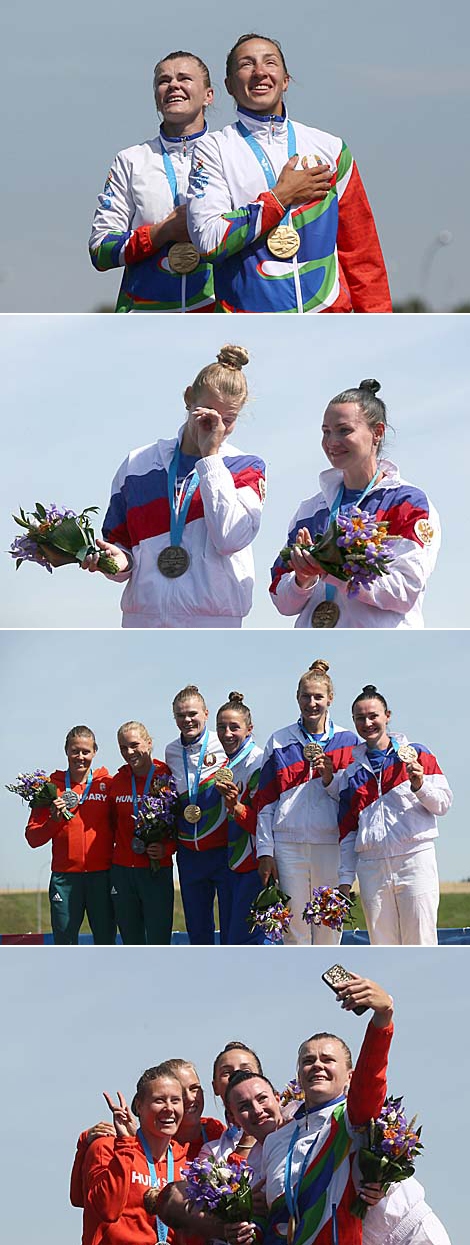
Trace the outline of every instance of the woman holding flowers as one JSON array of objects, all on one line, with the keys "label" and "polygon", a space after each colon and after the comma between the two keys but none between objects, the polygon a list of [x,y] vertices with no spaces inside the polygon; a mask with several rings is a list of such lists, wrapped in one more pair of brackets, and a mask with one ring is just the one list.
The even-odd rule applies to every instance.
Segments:
[{"label": "woman holding flowers", "polygon": [[405,735],[388,732],[391,713],[385,698],[374,685],[366,685],[353,703],[352,714],[356,730],[364,742],[354,748],[352,760],[342,778],[339,803],[340,861],[340,890],[347,896],[356,874],[371,944],[416,945],[437,945],[437,916],[439,900],[439,883],[434,843],[438,835],[437,818],[446,814],[452,804],[452,793],[435,757],[423,744],[409,742]]},{"label": "woman holding flowers", "polygon": [[284,940],[289,943],[310,943],[337,944],[342,936],[339,929],[321,924],[308,927],[302,916],[306,906],[314,899],[316,889],[325,886],[336,889],[338,881],[339,849],[337,821],[337,800],[340,775],[350,763],[357,735],[333,722],[330,713],[334,690],[327,662],[318,658],[300,678],[296,695],[300,714],[296,722],[275,732],[266,745],[259,779],[257,833],[258,870],[264,887],[273,878],[288,895],[293,916]]},{"label": "woman holding flowers", "polygon": [[[385,405],[377,395],[381,385],[375,380],[363,380],[358,387],[341,392],[329,401],[324,417],[322,445],[332,469],[320,474],[320,492],[300,504],[289,526],[287,547],[273,565],[271,590],[273,601],[280,614],[297,616],[296,627],[356,627],[423,628],[422,606],[427,579],[433,570],[440,545],[439,519],[435,508],[422,490],[402,479],[396,465],[380,456],[388,418]],[[311,545],[328,531],[329,537],[318,550],[318,562]],[[335,563],[343,578],[331,573]]]},{"label": "woman holding flowers", "polygon": [[[125,944],[165,945],[171,942],[174,897],[172,854],[176,849],[176,839],[171,838],[176,815],[176,790],[172,800],[170,771],[164,763],[152,756],[153,745],[151,736],[142,723],[131,721],[123,724],[118,730],[118,744],[125,763],[113,778],[110,794],[115,839],[111,875],[111,892],[120,933]],[[160,815],[160,833],[150,834],[150,843],[142,826],[142,812],[155,801],[162,804],[162,798],[166,805]]]},{"label": "woman holding flowers", "polygon": [[227,763],[216,777],[216,786],[224,801],[228,816],[228,862],[232,875],[232,909],[228,935],[229,945],[257,944],[263,942],[264,936],[260,929],[249,932],[249,914],[251,905],[259,890],[256,850],[256,797],[262,752],[253,739],[253,724],[250,710],[244,701],[242,692],[230,692],[227,702],[222,705],[217,714],[216,726],[218,738],[226,753]]},{"label": "woman holding flowers", "polygon": [[49,891],[52,930],[55,944],[63,945],[77,944],[80,928],[86,913],[96,945],[114,944],[116,929],[110,892],[110,872],[113,840],[110,801],[111,776],[106,768],[96,766],[97,743],[93,732],[88,726],[80,725],[69,730],[64,743],[68,769],[55,771],[49,776],[57,791],[57,796],[49,806],[33,808],[26,829],[26,840],[33,849],[52,841],[52,870]]},{"label": "woman holding flowers", "polygon": [[[184,393],[187,417],[177,436],[131,452],[113,480],[111,500],[103,527],[104,541],[98,543],[118,563],[119,573],[115,578],[126,582],[122,603],[123,627],[239,627],[251,608],[254,579],[254,566],[251,545],[258,531],[265,492],[265,464],[256,456],[244,453],[228,441],[248,393],[243,368],[248,361],[248,352],[239,346],[223,346],[216,362],[204,367]],[[98,570],[96,554],[85,561],[85,569]]]}]

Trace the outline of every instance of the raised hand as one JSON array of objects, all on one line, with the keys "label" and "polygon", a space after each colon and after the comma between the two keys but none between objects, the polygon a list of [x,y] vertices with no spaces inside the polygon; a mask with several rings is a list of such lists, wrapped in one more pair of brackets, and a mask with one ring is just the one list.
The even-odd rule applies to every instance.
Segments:
[{"label": "raised hand", "polygon": [[118,1138],[131,1137],[135,1137],[135,1123],[130,1109],[123,1095],[117,1091],[118,1103],[113,1103],[112,1098],[105,1092],[102,1093],[108,1106],[113,1115],[113,1124]]}]

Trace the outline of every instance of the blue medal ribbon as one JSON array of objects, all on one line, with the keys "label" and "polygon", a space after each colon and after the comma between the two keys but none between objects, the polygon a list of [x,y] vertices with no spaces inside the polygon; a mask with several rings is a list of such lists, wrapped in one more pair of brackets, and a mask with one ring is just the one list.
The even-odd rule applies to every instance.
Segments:
[{"label": "blue medal ribbon", "polygon": [[[160,1180],[157,1178],[155,1165],[151,1151],[147,1141],[140,1127],[137,1132],[137,1136],[145,1155],[151,1180],[151,1187],[160,1187]],[[171,1146],[169,1146],[166,1154],[167,1166],[166,1179],[167,1183],[172,1183],[174,1179],[174,1158]],[[156,1216],[155,1223],[158,1242],[162,1245],[167,1241],[168,1231],[168,1227]]]},{"label": "blue medal ribbon", "polygon": [[[139,812],[139,800],[134,773],[131,771],[131,777],[132,797],[134,817],[137,819]],[[149,791],[152,780],[156,772],[156,768],[153,763],[147,775],[142,795],[140,798],[143,800]]]},{"label": "blue medal ribbon", "polygon": [[[276,184],[278,179],[275,175],[273,167],[268,157],[259,143],[247,127],[239,120],[236,124],[237,130],[250,147],[264,173],[269,190],[273,190]],[[288,159],[296,154],[296,138],[294,128],[290,120],[287,123],[288,149]],[[287,208],[280,224],[288,223],[290,219],[290,208]]]},{"label": "blue medal ribbon", "polygon": [[250,735],[243,743],[236,753],[231,756],[227,755],[227,760],[228,768],[230,768],[245,759],[245,758],[252,750],[255,745],[254,739]]},{"label": "blue medal ribbon", "polygon": [[[163,144],[162,139],[163,129],[161,126],[159,139],[164,168],[173,198],[174,208],[182,204],[185,200],[180,195],[178,191],[175,170],[170,156]],[[183,146],[184,154],[186,154],[186,144],[194,141],[204,135],[207,131],[207,125],[204,125],[203,130],[197,133],[185,136],[172,137],[167,139],[170,143],[181,143]]]},{"label": "blue medal ribbon", "polygon": [[[330,523],[336,519],[341,507],[344,491],[344,480],[341,484],[330,512]],[[362,493],[354,504],[357,508],[359,506],[376,482],[380,473],[380,467],[376,472]],[[332,585],[326,584],[326,594],[325,598],[328,602],[334,600],[337,589]],[[351,507],[346,505],[345,512]]]},{"label": "blue medal ribbon", "polygon": [[183,760],[189,804],[197,802],[200,780],[207,746],[209,737],[209,729],[206,727],[201,743],[199,756],[195,775],[190,776],[188,766],[188,762],[186,748],[191,745],[183,745]]},{"label": "blue medal ribbon", "polygon": [[[83,804],[86,800],[92,784],[93,778],[93,771],[91,768],[89,774],[84,791],[78,801],[79,805]],[[65,787],[67,791],[72,790],[71,786],[70,771],[68,768],[65,774]]]},{"label": "blue medal ribbon", "polygon": [[185,523],[191,500],[199,484],[199,476],[196,468],[183,482],[178,492],[177,483],[178,467],[181,450],[179,442],[177,442],[168,472],[168,496],[170,512],[170,540],[172,547],[181,545]]},{"label": "blue medal ribbon", "polygon": [[310,734],[306,729],[303,723],[302,717],[299,717],[297,724],[305,737],[310,742],[326,743],[330,741],[334,734],[334,722],[329,718],[329,722],[328,731],[315,735]]}]

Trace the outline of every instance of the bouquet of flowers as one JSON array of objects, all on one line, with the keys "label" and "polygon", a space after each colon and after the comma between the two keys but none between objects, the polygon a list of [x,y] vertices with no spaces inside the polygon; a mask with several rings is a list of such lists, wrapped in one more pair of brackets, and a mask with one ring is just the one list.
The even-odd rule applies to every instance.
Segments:
[{"label": "bouquet of flowers", "polygon": [[251,1185],[252,1171],[245,1162],[217,1159],[210,1155],[205,1158],[197,1158],[181,1171],[186,1180],[188,1189],[188,1198],[191,1208],[211,1212],[227,1222],[250,1222],[253,1211],[253,1203]]},{"label": "bouquet of flowers", "polygon": [[[46,506],[36,501],[36,508],[30,515],[20,508],[20,517],[13,516],[16,523],[25,530],[25,534],[15,538],[10,547],[9,554],[16,559],[16,570],[25,561],[35,561],[52,573],[50,554],[59,554],[61,564],[77,562],[81,564],[87,555],[98,552],[93,531],[88,516],[98,512],[98,507],[88,507],[78,515],[72,510],[57,507],[54,502]],[[118,572],[117,562],[104,551],[99,551],[99,569],[113,575]]]},{"label": "bouquet of flowers", "polygon": [[270,942],[282,942],[282,933],[288,930],[293,915],[288,906],[290,897],[282,891],[276,883],[271,882],[268,886],[262,889],[252,904],[247,919],[251,924],[250,933],[257,927],[261,928]]},{"label": "bouquet of flowers", "polygon": [[[414,1131],[415,1115],[409,1125],[401,1108],[402,1098],[388,1097],[385,1102],[379,1117],[370,1121],[366,1146],[360,1148],[358,1157],[361,1173],[365,1182],[378,1182],[385,1193],[392,1183],[402,1181],[414,1174],[415,1167],[412,1161],[419,1154],[423,1147],[420,1141],[421,1127]],[[361,1197],[357,1196],[351,1207],[352,1215],[364,1220],[368,1207]]]},{"label": "bouquet of flowers", "polygon": [[[29,805],[30,809],[44,807],[50,807],[58,795],[57,787],[44,770],[37,770],[31,773],[20,773],[15,783],[6,785],[6,789],[18,795]],[[73,811],[64,808],[62,815],[67,822],[74,816]]]},{"label": "bouquet of flowers", "polygon": [[[325,534],[316,536],[311,544],[298,544],[297,548],[309,552],[325,573],[347,583],[347,593],[352,596],[357,594],[361,586],[368,587],[377,576],[389,573],[388,564],[391,560],[392,542],[397,538],[388,535],[388,522],[377,522],[374,516],[353,506],[347,515],[340,515],[330,523]],[[285,546],[279,554],[286,565],[290,562],[291,547]]]},{"label": "bouquet of flowers", "polygon": [[[176,837],[176,811],[178,799],[178,795],[173,777],[170,775],[156,776],[152,780],[149,795],[139,798],[139,811],[135,821],[134,835],[143,845],[142,850],[146,849],[148,845]],[[160,861],[150,858],[150,867],[152,871],[158,871],[160,867]]]},{"label": "bouquet of flowers", "polygon": [[332,929],[342,930],[344,923],[352,924],[351,913],[354,902],[354,896],[346,897],[336,888],[321,886],[312,890],[312,901],[307,902],[302,915],[303,920],[308,924],[318,925],[322,924]]}]

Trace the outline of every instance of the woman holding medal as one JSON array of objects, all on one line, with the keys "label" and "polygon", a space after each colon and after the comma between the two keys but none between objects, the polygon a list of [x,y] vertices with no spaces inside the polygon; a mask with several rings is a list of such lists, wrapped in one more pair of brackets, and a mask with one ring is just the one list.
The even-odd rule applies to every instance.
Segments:
[{"label": "woman holding medal", "polygon": [[[131,1239],[134,1245],[155,1245],[155,1241],[166,1243],[168,1232],[164,1225],[145,1209],[144,1200],[145,1190],[154,1186],[160,1187],[180,1178],[180,1172],[186,1156],[186,1149],[177,1142],[176,1136],[183,1117],[183,1102],[181,1085],[177,1077],[169,1074],[164,1064],[145,1070],[139,1079],[134,1102],[140,1125],[136,1135],[132,1113],[122,1094],[118,1092],[118,1103],[114,1103],[105,1092],[104,1096],[113,1116],[115,1136],[100,1136],[89,1145],[83,1160],[82,1179],[86,1194],[85,1203],[83,1245],[126,1245]],[[170,1242],[174,1239],[170,1229]]]},{"label": "woman holding medal", "polygon": [[[256,456],[244,453],[227,440],[249,393],[243,369],[249,358],[244,347],[226,345],[219,352],[218,361],[203,368],[184,394],[188,418],[176,437],[132,452],[119,470],[113,482],[111,500],[103,527],[104,541],[96,542],[101,549],[112,549],[120,572],[112,578],[128,582],[121,603],[124,627],[239,627],[251,608],[254,579],[254,566],[251,546],[259,528],[265,491],[265,464]],[[96,572],[98,554],[85,559],[84,568]]]},{"label": "woman holding medal", "polygon": [[227,763],[215,774],[215,785],[223,797],[228,816],[228,861],[232,876],[232,911],[228,935],[229,945],[260,944],[264,941],[263,931],[257,928],[250,934],[248,921],[250,908],[260,889],[256,853],[256,795],[263,752],[254,742],[251,712],[244,702],[242,693],[230,691],[228,701],[218,710],[216,722],[217,734],[227,756]]},{"label": "woman holding medal", "polygon": [[[424,627],[422,609],[426,582],[434,568],[440,544],[439,518],[433,505],[422,490],[402,479],[397,465],[380,456],[388,420],[385,404],[377,395],[381,385],[375,380],[363,380],[358,388],[345,390],[330,400],[325,412],[322,431],[322,447],[333,469],[320,474],[320,492],[300,504],[289,526],[288,541],[292,553],[287,565],[279,555],[272,569],[271,595],[280,614],[297,616],[296,627],[349,628],[420,628]],[[347,584],[325,573],[303,546],[312,542],[315,536],[323,534],[338,514],[347,515],[354,506],[388,525],[387,534],[395,538],[388,573],[375,578],[369,587],[361,586],[356,594],[347,594]]]},{"label": "woman holding medal", "polygon": [[389,734],[390,711],[384,698],[374,685],[367,685],[353,702],[352,711],[355,728],[364,743],[354,748],[352,761],[342,778],[339,803],[340,859],[340,890],[347,896],[357,873],[371,945],[437,945],[436,925],[439,900],[439,886],[434,841],[438,837],[437,817],[445,815],[452,803],[452,793],[435,757],[422,744],[410,744],[402,734]]},{"label": "woman holding medal", "polygon": [[252,34],[242,36],[228,54],[225,85],[237,105],[236,123],[196,141],[187,196],[189,232],[197,250],[213,263],[217,310],[228,312],[392,312],[392,308],[384,264],[372,214],[356,165],[343,139],[288,119],[283,97],[290,80],[281,46],[275,40]]},{"label": "woman holding medal", "polygon": [[155,106],[164,119],[157,137],[119,152],[111,167],[95,213],[89,246],[92,263],[99,272],[124,266],[124,272],[116,308],[117,312],[140,311],[212,311],[214,307],[212,269],[191,244],[187,228],[185,199],[193,150],[197,139],[206,132],[205,108],[212,103],[213,91],[207,66],[193,53],[173,52],[157,63],[154,73]]},{"label": "woman holding medal", "polygon": [[337,795],[341,773],[349,765],[357,736],[334,723],[330,715],[334,692],[327,662],[318,658],[300,678],[296,695],[301,717],[296,722],[274,733],[266,744],[261,770],[257,800],[258,812],[256,842],[259,874],[264,887],[273,878],[289,896],[293,918],[284,939],[288,943],[336,945],[340,941],[341,933],[324,926],[307,925],[301,918],[306,904],[312,900],[312,889],[322,885],[336,887],[338,882],[339,851],[337,817]]},{"label": "woman holding medal", "polygon": [[64,742],[68,769],[55,771],[49,776],[59,792],[51,806],[32,809],[26,829],[26,840],[34,849],[52,840],[52,870],[49,891],[52,930],[55,945],[78,944],[79,931],[86,913],[95,944],[106,945],[115,943],[116,927],[110,893],[110,871],[113,841],[110,802],[111,777],[107,769],[95,765],[97,745],[94,733],[87,726],[79,725],[69,731]]},{"label": "woman holding medal", "polygon": [[190,944],[211,945],[215,942],[214,904],[217,893],[221,943],[227,943],[232,901],[232,880],[227,861],[227,819],[225,806],[213,779],[227,758],[217,736],[207,728],[208,709],[197,685],[187,685],[173,699],[173,712],[180,735],[166,747],[165,760],[173,775],[180,798],[181,811],[178,817],[178,842],[177,863],[187,930]]},{"label": "woman holding medal", "polygon": [[[145,845],[134,829],[141,799],[152,792],[152,782],[156,777],[169,774],[169,768],[161,761],[152,757],[153,742],[143,723],[130,721],[122,725],[118,732],[118,744],[125,763],[113,778],[110,794],[115,839],[111,875],[111,892],[120,933],[124,944],[145,945],[168,945],[171,941],[174,899],[172,855],[177,845],[170,840]],[[158,861],[158,871],[151,870],[151,859]]]}]

